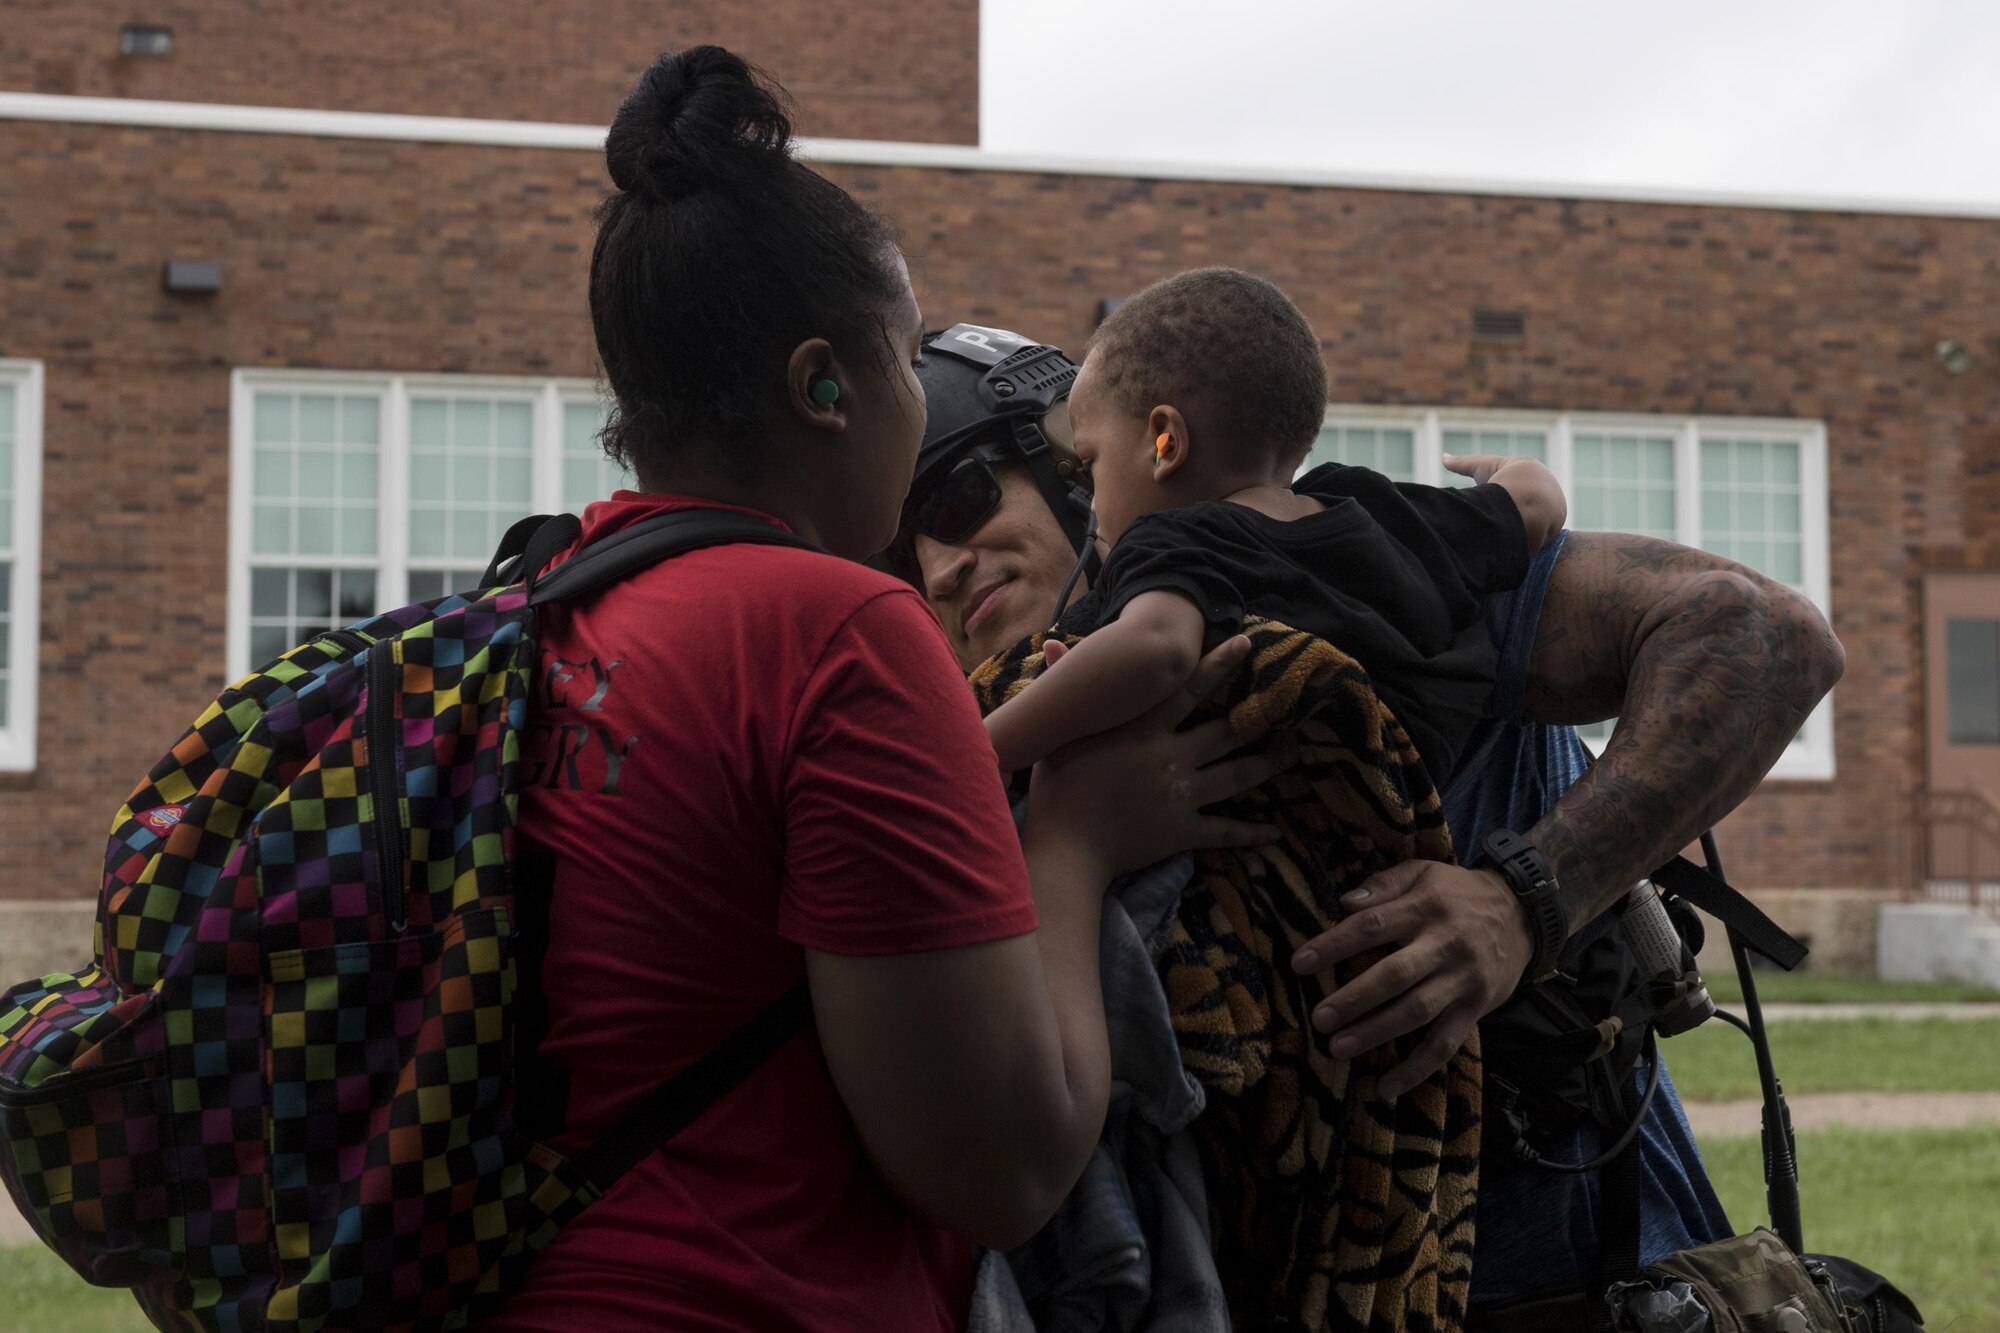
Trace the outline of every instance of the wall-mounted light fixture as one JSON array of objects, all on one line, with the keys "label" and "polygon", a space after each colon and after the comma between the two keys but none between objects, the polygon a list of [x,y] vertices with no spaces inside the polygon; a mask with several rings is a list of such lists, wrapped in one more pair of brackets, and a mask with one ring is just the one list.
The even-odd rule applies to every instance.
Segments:
[{"label": "wall-mounted light fixture", "polygon": [[1102,298],[1098,305],[1097,322],[1100,324],[1114,313],[1123,303],[1125,298]]},{"label": "wall-mounted light fixture", "polygon": [[1954,375],[1962,374],[1970,367],[1971,353],[1960,340],[1953,338],[1946,338],[1937,343],[1935,350],[1935,358],[1938,365],[1948,373]]},{"label": "wall-mounted light fixture", "polygon": [[123,57],[156,59],[171,56],[173,48],[173,31],[169,26],[151,24],[128,24],[121,27],[119,39],[119,54]]},{"label": "wall-mounted light fixture", "polygon": [[197,260],[171,260],[165,266],[163,272],[163,289],[171,295],[210,295],[218,293],[222,282],[219,261]]}]

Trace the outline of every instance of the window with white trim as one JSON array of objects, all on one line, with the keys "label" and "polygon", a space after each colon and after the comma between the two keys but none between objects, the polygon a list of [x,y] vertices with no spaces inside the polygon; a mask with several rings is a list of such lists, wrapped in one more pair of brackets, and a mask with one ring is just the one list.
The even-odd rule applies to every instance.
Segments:
[{"label": "window with white trim", "polygon": [[[1444,409],[1332,407],[1307,466],[1334,461],[1366,465],[1400,480],[1442,485],[1467,484],[1442,466],[1444,453],[1529,455],[1548,463],[1566,489],[1571,530],[1639,532],[1730,557],[1808,596],[1830,619],[1825,430],[1819,422],[1768,419],[1648,417]],[[1832,778],[1834,772],[1831,698],[1817,708],[1771,774],[1780,778]],[[1598,749],[1612,730],[1609,722],[1578,729]]]},{"label": "window with white trim", "polygon": [[533,512],[579,511],[631,482],[623,470],[603,457],[596,438],[605,418],[603,403],[589,382],[461,376],[376,376],[318,372],[239,371],[235,377],[232,413],[233,461],[229,670],[237,675],[324,631],[399,605],[436,598],[475,584],[508,526]]},{"label": "window with white trim", "polygon": [[31,771],[35,763],[40,530],[42,368],[39,362],[0,359],[0,771]]}]

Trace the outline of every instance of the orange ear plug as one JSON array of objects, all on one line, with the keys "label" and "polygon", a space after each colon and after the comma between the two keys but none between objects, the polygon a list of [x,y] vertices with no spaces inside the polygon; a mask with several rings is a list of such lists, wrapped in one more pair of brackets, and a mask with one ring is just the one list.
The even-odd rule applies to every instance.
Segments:
[{"label": "orange ear plug", "polygon": [[1164,457],[1171,440],[1171,433],[1163,432],[1157,436],[1155,444],[1156,463],[1164,461]]}]

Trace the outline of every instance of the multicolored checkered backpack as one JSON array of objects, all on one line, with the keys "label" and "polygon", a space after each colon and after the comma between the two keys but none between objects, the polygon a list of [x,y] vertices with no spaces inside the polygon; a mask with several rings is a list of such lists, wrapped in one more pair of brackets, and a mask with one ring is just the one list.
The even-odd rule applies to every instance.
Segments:
[{"label": "multicolored checkered backpack", "polygon": [[[581,598],[623,575],[685,550],[727,542],[809,545],[767,523],[723,511],[686,509],[628,528],[535,577],[580,531],[573,517],[517,524],[479,591],[404,608],[317,637],[223,691],[119,809],[107,853],[94,965],[14,987],[0,1001],[0,1176],[41,1237],[93,1284],[130,1286],[159,1328],[218,1330],[462,1328],[498,1301],[567,1220],[757,1064],[805,1021],[804,990],[787,995],[657,1092],[585,1153],[566,1160],[522,1133],[511,1096],[521,1052],[516,977],[533,962],[519,921],[547,908],[515,869],[516,764],[529,705],[534,607]],[[510,556],[527,580],[495,588]]]}]

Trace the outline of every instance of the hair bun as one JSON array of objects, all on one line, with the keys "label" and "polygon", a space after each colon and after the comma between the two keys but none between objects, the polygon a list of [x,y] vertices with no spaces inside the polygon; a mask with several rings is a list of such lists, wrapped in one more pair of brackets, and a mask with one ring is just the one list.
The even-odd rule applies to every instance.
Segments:
[{"label": "hair bun", "polygon": [[739,55],[718,46],[706,45],[661,56],[644,74],[621,105],[606,138],[606,162],[612,182],[622,191],[651,199],[670,200],[787,158],[792,129],[780,88],[760,76]]}]

